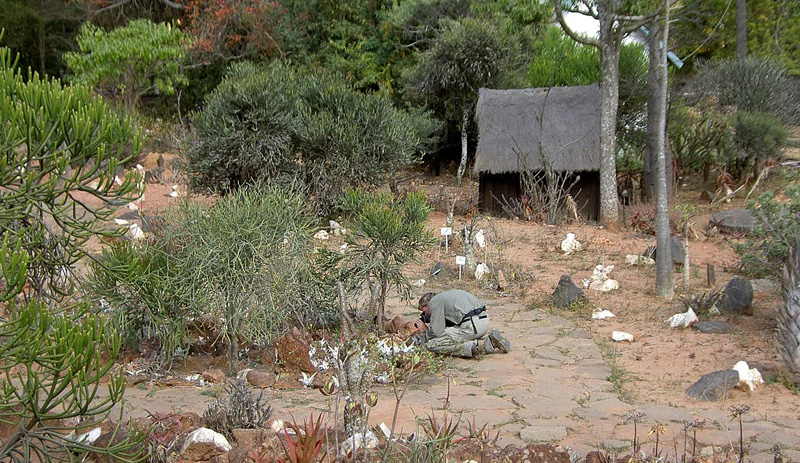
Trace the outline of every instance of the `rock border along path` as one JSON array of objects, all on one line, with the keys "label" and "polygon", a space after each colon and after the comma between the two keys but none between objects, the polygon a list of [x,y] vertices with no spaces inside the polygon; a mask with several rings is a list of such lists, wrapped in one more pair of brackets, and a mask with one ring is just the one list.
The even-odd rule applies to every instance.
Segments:
[{"label": "rock border along path", "polygon": [[[630,449],[633,437],[633,423],[625,423],[625,414],[635,410],[646,413],[638,428],[639,440],[647,451],[652,450],[652,436],[647,436],[647,430],[657,421],[669,429],[661,439],[670,455],[674,453],[673,438],[677,440],[680,455],[683,443],[683,423],[705,418],[706,426],[698,432],[698,451],[709,446],[738,445],[738,425],[731,421],[726,408],[718,403],[699,403],[696,410],[649,404],[635,406],[622,402],[609,378],[612,374],[590,332],[563,317],[541,309],[529,309],[520,304],[487,301],[493,329],[498,329],[511,340],[512,350],[509,354],[486,355],[482,360],[454,359],[446,370],[409,388],[401,403],[397,431],[407,433],[416,431],[416,416],[425,419],[428,414],[441,418],[446,404],[448,414],[461,414],[461,432],[467,431],[467,421],[475,420],[479,427],[486,422],[494,432],[500,431],[500,445],[540,442],[551,442],[568,446],[583,456],[596,448],[618,449],[621,456]],[[781,443],[783,455],[800,462],[800,419],[761,420],[754,409],[745,419],[745,441],[749,448],[749,460],[755,462],[773,462],[772,447]],[[274,418],[288,419],[290,413],[300,420],[308,410],[315,412],[327,410],[327,401],[315,390],[277,391],[265,388],[265,398],[275,408]],[[146,397],[129,397],[135,417],[141,415],[143,409],[160,399],[170,404],[175,412],[190,411],[201,414],[211,397],[200,397],[194,388],[172,388],[148,393]],[[376,425],[382,421],[390,426],[395,402],[393,392],[391,386],[374,388],[379,395],[378,405],[370,412],[370,425]]]}]

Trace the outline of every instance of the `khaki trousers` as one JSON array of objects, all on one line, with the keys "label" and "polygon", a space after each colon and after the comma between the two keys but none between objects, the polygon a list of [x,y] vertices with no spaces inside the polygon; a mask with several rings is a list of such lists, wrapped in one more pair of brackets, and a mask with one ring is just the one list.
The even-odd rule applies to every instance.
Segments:
[{"label": "khaki trousers", "polygon": [[[472,351],[478,342],[485,342],[480,339],[485,337],[489,330],[489,319],[487,311],[475,316],[459,325],[446,328],[441,336],[428,340],[425,345],[428,350],[436,353],[468,358],[472,358]],[[490,346],[492,343],[484,343]]]}]

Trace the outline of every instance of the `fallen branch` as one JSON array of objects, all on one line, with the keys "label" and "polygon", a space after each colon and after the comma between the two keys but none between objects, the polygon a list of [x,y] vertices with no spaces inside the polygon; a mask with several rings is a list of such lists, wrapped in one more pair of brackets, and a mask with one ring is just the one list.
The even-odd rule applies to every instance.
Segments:
[{"label": "fallen branch", "polygon": [[760,173],[752,187],[748,193],[745,198],[746,201],[758,186],[761,181],[768,175],[771,169],[771,166],[768,166]]}]

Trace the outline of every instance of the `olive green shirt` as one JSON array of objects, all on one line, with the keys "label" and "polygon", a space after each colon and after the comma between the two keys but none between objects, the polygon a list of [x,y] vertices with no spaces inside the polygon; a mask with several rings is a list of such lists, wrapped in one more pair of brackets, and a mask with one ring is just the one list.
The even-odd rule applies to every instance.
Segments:
[{"label": "olive green shirt", "polygon": [[447,325],[446,321],[449,321],[451,325],[459,325],[466,314],[475,309],[484,306],[483,302],[467,291],[457,289],[445,291],[434,296],[429,300],[430,320],[429,328],[426,334],[426,338],[431,339],[442,335]]}]

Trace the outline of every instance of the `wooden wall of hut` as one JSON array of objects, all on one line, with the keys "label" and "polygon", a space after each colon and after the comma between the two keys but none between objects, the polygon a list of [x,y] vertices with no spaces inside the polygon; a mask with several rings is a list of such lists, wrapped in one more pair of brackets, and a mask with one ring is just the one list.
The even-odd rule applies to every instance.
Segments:
[{"label": "wooden wall of hut", "polygon": [[[520,177],[518,173],[507,173],[503,174],[484,174],[480,175],[479,194],[479,209],[483,212],[493,215],[503,217],[509,216],[503,208],[503,201],[512,198],[517,199],[521,197]],[[599,213],[599,172],[574,172],[566,183],[571,184],[576,175],[581,176],[570,191],[578,206],[579,214],[584,221],[596,221]]]}]

